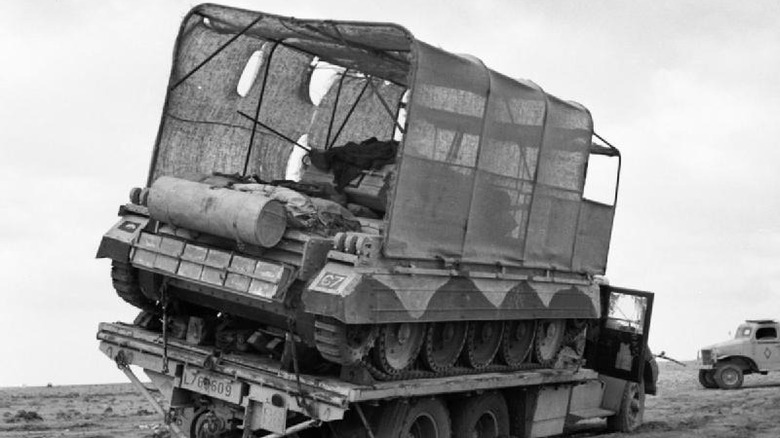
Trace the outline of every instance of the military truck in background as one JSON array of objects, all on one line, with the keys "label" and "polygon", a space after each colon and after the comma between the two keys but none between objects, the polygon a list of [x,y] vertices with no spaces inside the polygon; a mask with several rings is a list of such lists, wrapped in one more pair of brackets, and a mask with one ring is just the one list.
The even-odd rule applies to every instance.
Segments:
[{"label": "military truck in background", "polygon": [[[112,282],[119,297],[142,310],[132,325],[102,324],[98,334],[102,350],[134,378],[127,365],[140,365],[166,397],[168,419],[191,436],[255,435],[264,431],[291,433],[325,423],[333,428],[360,429],[356,436],[449,436],[450,409],[466,431],[479,429],[482,420],[498,435],[511,420],[516,436],[545,436],[561,432],[566,419],[609,417],[617,429],[630,430],[640,422],[644,392],[654,393],[657,370],[646,347],[653,294],[611,286],[603,281],[617,196],[621,157],[619,151],[594,133],[590,113],[580,104],[558,99],[531,82],[500,75],[472,56],[452,54],[415,39],[406,29],[393,24],[305,20],[203,4],[185,16],[177,40],[169,85],[146,186],[131,190],[130,203],[120,206],[120,220],[102,238],[97,257],[112,259]],[[598,164],[611,171],[601,199],[589,199],[585,189],[597,176]]]},{"label": "military truck in background", "polygon": [[734,339],[718,343],[702,348],[697,355],[697,361],[699,369],[699,381],[704,388],[711,389],[717,388],[726,389],[736,389],[741,387],[744,381],[744,375],[756,373],[764,375],[771,371],[780,371],[780,324],[775,320],[748,320],[737,327]]}]

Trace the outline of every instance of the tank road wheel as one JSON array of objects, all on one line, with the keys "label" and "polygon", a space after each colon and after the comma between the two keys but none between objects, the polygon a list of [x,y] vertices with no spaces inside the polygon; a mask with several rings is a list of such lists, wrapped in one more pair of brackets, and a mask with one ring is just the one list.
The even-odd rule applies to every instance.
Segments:
[{"label": "tank road wheel", "polygon": [[703,369],[699,371],[698,378],[700,383],[704,388],[709,389],[713,389],[718,388],[718,385],[714,378],[714,370],[707,370]]},{"label": "tank road wheel", "polygon": [[616,414],[607,418],[607,426],[611,431],[620,432],[631,432],[641,425],[643,421],[644,406],[645,398],[644,383],[626,382],[625,388],[622,397],[619,410]]},{"label": "tank road wheel", "polygon": [[436,398],[426,398],[412,401],[411,403],[403,401],[394,402],[386,407],[382,412],[376,434],[376,438],[450,438],[452,434],[449,412],[443,402]]},{"label": "tank road wheel", "polygon": [[452,411],[454,438],[489,438],[508,437],[510,433],[510,423],[507,405],[503,397],[498,392],[493,392],[456,401]]},{"label": "tank road wheel", "polygon": [[156,309],[156,303],[142,294],[138,279],[138,271],[129,264],[116,261],[112,261],[111,273],[112,283],[115,290],[119,297],[128,303],[140,309],[154,313]]},{"label": "tank road wheel", "polygon": [[725,363],[723,364],[719,364],[716,369],[714,375],[714,380],[721,389],[736,389],[742,386],[744,376],[742,370],[738,365],[731,363]]},{"label": "tank road wheel", "polygon": [[465,343],[468,326],[468,322],[440,322],[429,325],[427,332],[424,346],[421,355],[422,361],[430,371],[442,372],[447,370],[453,366],[458,358]]},{"label": "tank road wheel", "polygon": [[346,325],[336,320],[317,317],[315,321],[315,344],[320,354],[328,361],[342,365],[353,365],[359,363],[368,353],[376,338],[377,330],[375,326],[363,325]]},{"label": "tank road wheel", "polygon": [[425,324],[417,323],[396,323],[381,326],[373,353],[373,362],[381,371],[392,375],[400,373],[409,367],[415,360],[419,353],[425,339]]},{"label": "tank road wheel", "polygon": [[564,338],[566,325],[565,320],[560,319],[558,320],[542,320],[538,322],[534,347],[536,359],[538,363],[545,367],[549,367],[553,365],[562,346]]},{"label": "tank road wheel", "polygon": [[470,323],[463,354],[466,364],[473,369],[481,369],[487,367],[492,361],[501,345],[501,341],[504,327],[503,321],[475,321]]},{"label": "tank road wheel", "polygon": [[515,367],[523,363],[527,358],[532,348],[536,329],[536,323],[532,320],[517,320],[515,321],[506,321],[501,345],[500,354],[501,361],[508,366]]}]

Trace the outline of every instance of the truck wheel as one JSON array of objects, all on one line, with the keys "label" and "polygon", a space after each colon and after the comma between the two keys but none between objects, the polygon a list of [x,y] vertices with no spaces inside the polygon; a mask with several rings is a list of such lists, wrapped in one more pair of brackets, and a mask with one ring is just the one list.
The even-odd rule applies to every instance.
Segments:
[{"label": "truck wheel", "polygon": [[641,425],[643,421],[644,406],[645,398],[644,383],[626,382],[625,388],[622,397],[619,411],[614,415],[607,418],[607,426],[611,431],[620,432],[631,432]]},{"label": "truck wheel", "polygon": [[452,432],[448,410],[442,401],[436,398],[424,398],[409,403],[401,401],[393,403],[385,408],[381,416],[376,434],[376,438],[448,438],[452,437]]},{"label": "truck wheel", "polygon": [[698,376],[700,384],[705,388],[709,389],[713,389],[718,388],[718,385],[714,378],[714,370],[699,370],[699,374]]},{"label": "truck wheel", "polygon": [[453,407],[453,422],[454,438],[493,438],[509,436],[510,431],[509,416],[506,402],[501,394],[493,392],[456,401]]},{"label": "truck wheel", "polygon": [[735,364],[727,363],[718,366],[714,374],[714,380],[721,389],[736,389],[742,386],[743,380],[743,373],[741,368]]}]

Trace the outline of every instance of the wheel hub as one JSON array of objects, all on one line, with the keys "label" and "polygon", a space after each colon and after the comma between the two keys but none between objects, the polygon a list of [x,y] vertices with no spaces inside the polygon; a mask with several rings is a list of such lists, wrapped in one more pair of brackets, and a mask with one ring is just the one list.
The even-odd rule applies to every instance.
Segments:
[{"label": "wheel hub", "polygon": [[500,354],[503,363],[513,367],[521,365],[528,357],[533,345],[535,330],[535,322],[531,320],[525,320],[521,321],[507,321],[505,330],[507,333],[503,339]]},{"label": "wheel hub", "polygon": [[412,364],[416,358],[425,340],[426,331],[424,324],[403,323],[399,324],[392,324],[386,325],[380,328],[380,333],[373,351],[373,363],[382,371],[389,374],[397,374],[404,370]]},{"label": "wheel hub", "polygon": [[501,344],[504,324],[499,321],[479,321],[470,324],[464,354],[466,362],[469,366],[475,369],[481,369],[486,367],[491,363]]},{"label": "wheel hub", "polygon": [[565,320],[546,320],[539,323],[535,349],[538,362],[543,366],[552,366],[554,363],[559,351],[562,347],[565,324]]},{"label": "wheel hub", "polygon": [[404,323],[399,325],[396,333],[397,343],[400,345],[404,345],[408,341],[411,334],[411,329],[408,323]]}]

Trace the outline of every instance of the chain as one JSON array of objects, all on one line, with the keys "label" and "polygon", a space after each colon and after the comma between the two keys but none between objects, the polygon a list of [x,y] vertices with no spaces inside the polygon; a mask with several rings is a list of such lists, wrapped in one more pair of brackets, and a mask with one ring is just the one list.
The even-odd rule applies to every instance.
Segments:
[{"label": "chain", "polygon": [[163,362],[162,373],[166,375],[169,371],[168,344],[168,322],[167,313],[169,301],[167,294],[168,279],[164,278],[160,287],[160,300],[162,307],[162,330],[163,352],[163,356],[162,358]]},{"label": "chain", "polygon": [[294,337],[294,321],[291,317],[287,319],[288,330],[286,334],[286,342],[288,343],[293,362],[293,367],[295,374],[298,392],[295,396],[297,402],[300,407],[311,416],[314,417],[313,407],[309,403],[305,396],[300,379],[299,365],[297,355],[297,350]]}]

